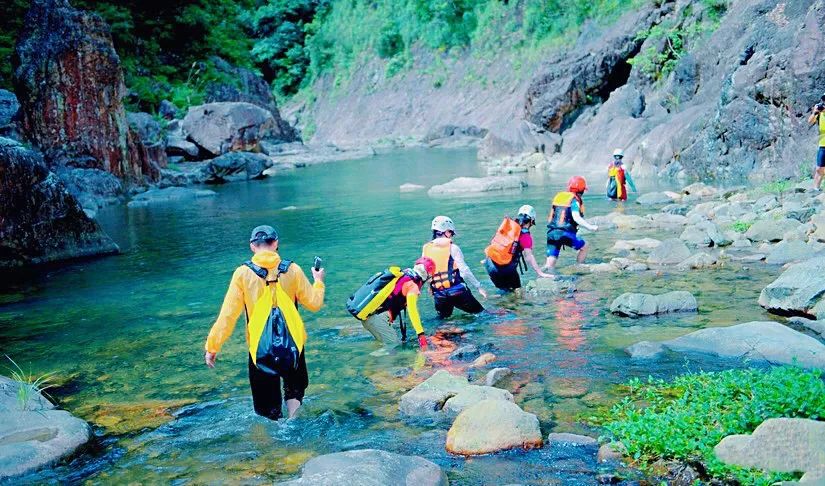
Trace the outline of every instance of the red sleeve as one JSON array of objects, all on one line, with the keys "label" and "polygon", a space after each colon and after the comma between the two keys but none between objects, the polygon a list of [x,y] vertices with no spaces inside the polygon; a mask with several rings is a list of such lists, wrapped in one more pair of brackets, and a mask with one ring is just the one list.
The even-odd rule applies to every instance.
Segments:
[{"label": "red sleeve", "polygon": [[525,232],[520,234],[519,240],[519,244],[522,249],[533,249],[533,241],[532,236],[529,232]]}]

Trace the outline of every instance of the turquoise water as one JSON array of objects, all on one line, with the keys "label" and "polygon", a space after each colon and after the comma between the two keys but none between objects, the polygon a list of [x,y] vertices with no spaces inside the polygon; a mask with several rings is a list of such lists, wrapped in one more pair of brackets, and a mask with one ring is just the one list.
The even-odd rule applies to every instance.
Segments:
[{"label": "turquoise water", "polygon": [[[363,160],[308,167],[266,180],[216,186],[217,197],[144,208],[110,207],[99,215],[100,222],[121,247],[124,254],[11,277],[0,291],[0,350],[34,373],[58,372],[52,395],[62,407],[93,423],[98,438],[86,452],[68,464],[24,478],[25,482],[143,483],[147,482],[260,484],[294,477],[308,457],[333,451],[371,447],[424,456],[443,466],[454,484],[508,483],[591,484],[602,470],[588,454],[552,450],[518,451],[464,460],[443,451],[447,426],[401,419],[396,409],[401,394],[440,368],[479,377],[483,372],[446,359],[452,349],[463,343],[494,345],[495,366],[508,366],[515,372],[509,386],[522,408],[539,416],[543,434],[553,431],[599,433],[582,426],[580,418],[614,395],[613,386],[635,376],[669,376],[691,370],[724,368],[736,363],[673,357],[651,364],[632,363],[622,349],[636,341],[671,338],[698,328],[767,318],[756,302],[760,288],[772,280],[775,269],[731,265],[715,271],[578,276],[575,297],[530,301],[513,296],[492,296],[485,304],[508,312],[474,317],[458,314],[446,323],[435,319],[430,297],[422,299],[423,322],[437,349],[424,356],[411,347],[373,357],[379,347],[343,307],[347,296],[373,273],[391,264],[410,265],[430,235],[429,222],[437,214],[449,214],[458,225],[459,243],[477,276],[489,285],[479,260],[500,219],[525,203],[536,206],[541,216],[566,175],[536,180],[524,191],[455,199],[430,199],[425,192],[399,194],[398,185],[409,182],[430,186],[463,175],[484,175],[471,151],[416,151],[398,152]],[[246,241],[251,227],[270,223],[280,230],[282,255],[308,268],[316,254],[324,258],[327,274],[327,302],[321,313],[304,313],[310,338],[307,355],[311,383],[302,412],[296,421],[272,423],[254,416],[249,398],[243,330],[240,324],[211,371],[203,365],[203,342],[217,312],[233,270],[250,255]],[[699,314],[635,320],[614,317],[607,312],[610,301],[625,290],[659,291],[690,289],[701,303]],[[600,232],[587,237],[593,246],[590,261],[610,261],[606,251],[616,239],[675,236],[654,231],[631,233]],[[595,194],[586,199],[589,215],[605,214],[615,208]],[[533,232],[540,255],[544,247],[541,229]],[[573,262],[572,252],[563,253],[560,269]],[[640,206],[628,203],[625,212],[643,214]]]}]

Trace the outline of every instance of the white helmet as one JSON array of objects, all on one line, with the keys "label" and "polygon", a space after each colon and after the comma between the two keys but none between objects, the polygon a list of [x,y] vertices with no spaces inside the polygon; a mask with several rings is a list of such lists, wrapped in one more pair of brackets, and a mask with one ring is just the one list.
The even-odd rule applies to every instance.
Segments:
[{"label": "white helmet", "polygon": [[613,151],[613,156],[616,157],[624,157],[624,154],[623,149],[619,148],[618,148]]},{"label": "white helmet", "polygon": [[437,216],[432,220],[431,228],[433,231],[437,231],[443,233],[447,231],[452,231],[454,234],[456,231],[455,226],[453,222],[449,217],[445,216]]},{"label": "white helmet", "polygon": [[534,207],[530,205],[522,205],[518,211],[518,215],[524,215],[530,218],[534,223],[536,220],[536,212]]}]

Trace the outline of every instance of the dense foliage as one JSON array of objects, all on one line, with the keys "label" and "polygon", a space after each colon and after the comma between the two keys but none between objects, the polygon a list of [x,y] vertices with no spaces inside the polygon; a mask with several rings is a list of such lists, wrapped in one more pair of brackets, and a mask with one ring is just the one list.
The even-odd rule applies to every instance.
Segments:
[{"label": "dense foliage", "polygon": [[652,379],[645,382],[635,380],[629,383],[629,396],[599,417],[591,418],[595,423],[603,425],[615,439],[622,442],[627,448],[629,455],[644,468],[660,458],[702,462],[711,476],[721,479],[736,479],[742,484],[771,484],[777,480],[792,478],[786,474],[769,474],[725,465],[714,457],[713,448],[723,437],[734,434],[748,434],[767,418],[786,417],[825,418],[825,382],[821,371],[807,371],[794,367],[784,366],[764,371],[751,369],[681,375],[670,382]]}]

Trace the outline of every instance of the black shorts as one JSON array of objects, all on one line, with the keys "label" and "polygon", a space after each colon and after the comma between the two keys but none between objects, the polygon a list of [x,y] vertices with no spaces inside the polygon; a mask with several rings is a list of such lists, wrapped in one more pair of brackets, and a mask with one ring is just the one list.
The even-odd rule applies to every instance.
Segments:
[{"label": "black shorts", "polygon": [[495,287],[501,290],[510,291],[521,287],[518,261],[515,257],[513,262],[504,266],[500,266],[493,262],[488,257],[485,261],[485,268],[491,280]]},{"label": "black shorts", "polygon": [[[305,391],[308,386],[308,373],[304,353],[299,354],[298,368],[287,375],[280,376],[269,374],[258,369],[249,357],[248,364],[249,378],[255,413],[273,420],[277,420],[282,417],[282,401],[295,399],[302,403]],[[283,399],[281,391],[281,382],[283,378]]]},{"label": "black shorts", "polygon": [[434,299],[435,309],[440,318],[446,318],[451,316],[455,307],[469,314],[476,314],[485,310],[482,304],[475,298],[470,290],[463,284],[458,285],[442,291],[434,291],[433,295]]},{"label": "black shorts", "polygon": [[819,168],[825,168],[825,147],[819,147],[817,154],[817,158],[816,165]]}]

